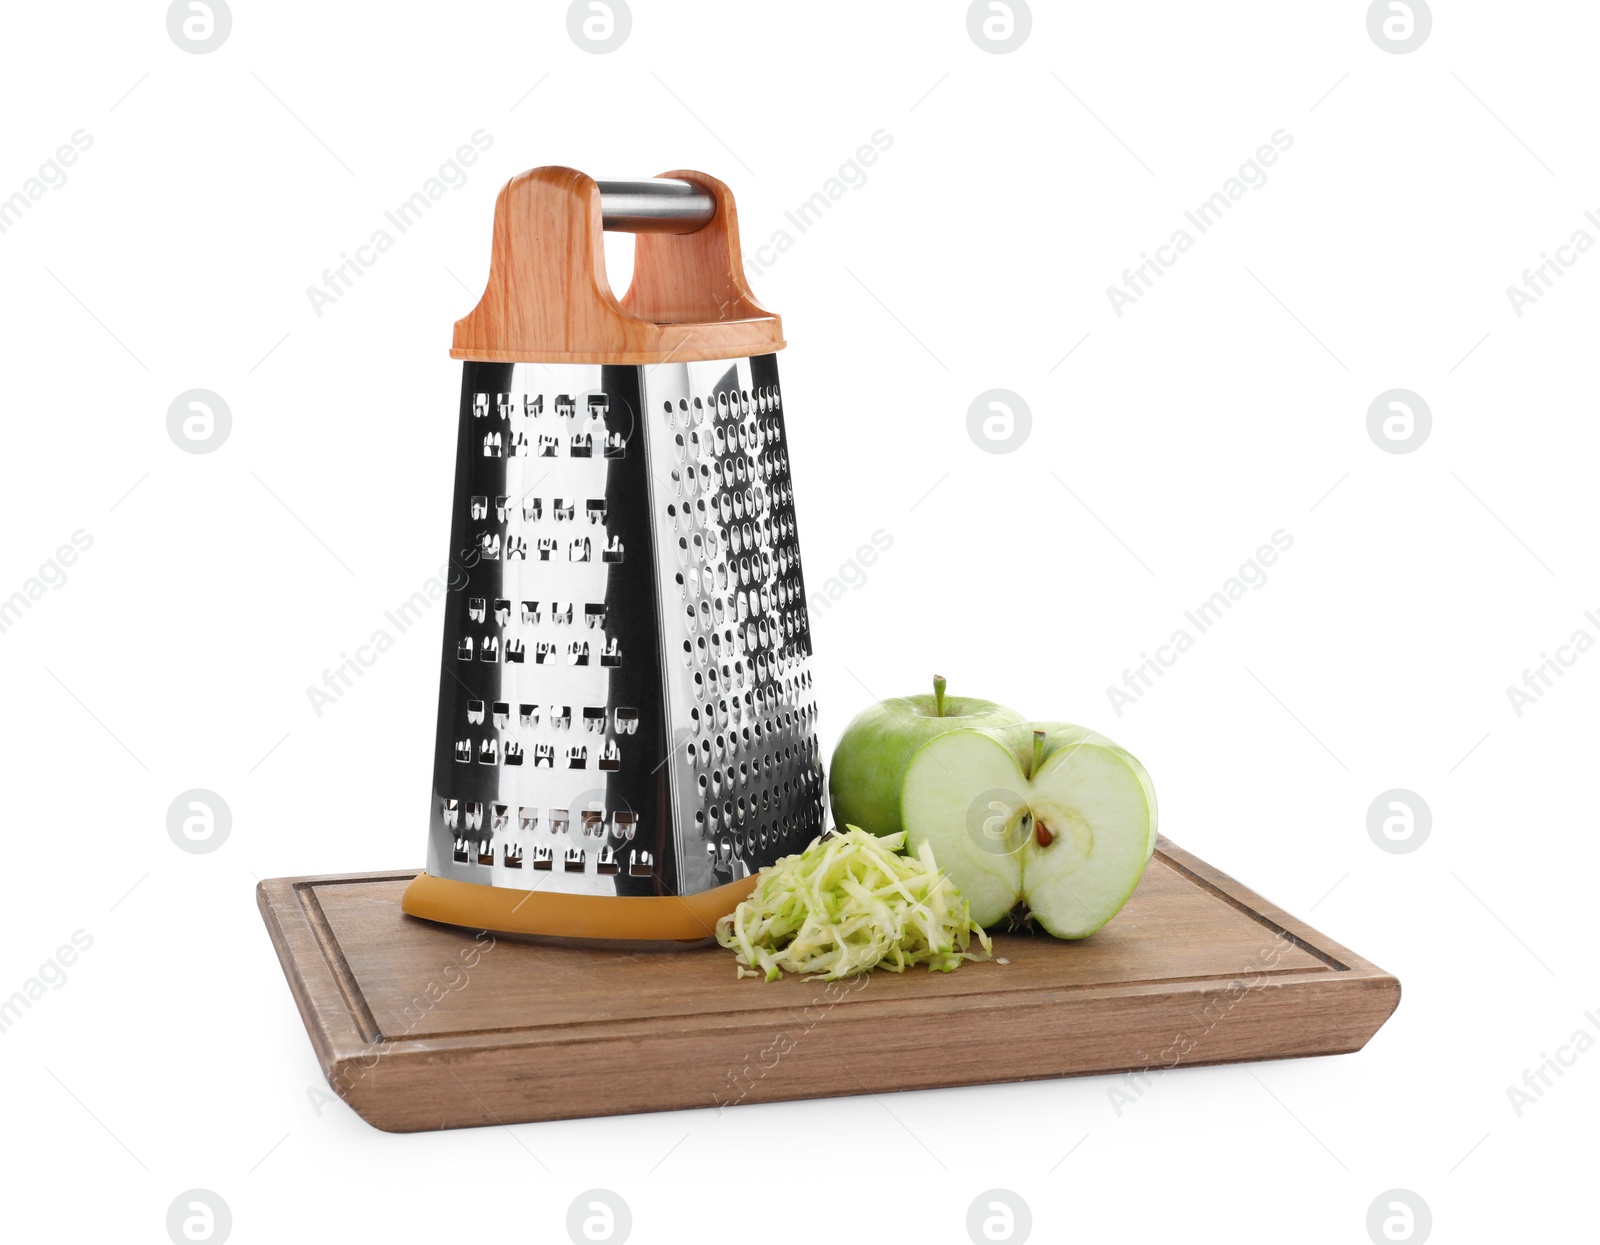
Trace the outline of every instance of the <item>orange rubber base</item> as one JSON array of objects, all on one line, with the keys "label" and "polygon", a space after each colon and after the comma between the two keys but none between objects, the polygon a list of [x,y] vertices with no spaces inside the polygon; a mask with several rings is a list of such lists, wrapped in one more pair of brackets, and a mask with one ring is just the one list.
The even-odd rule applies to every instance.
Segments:
[{"label": "orange rubber base", "polygon": [[411,882],[402,896],[401,909],[412,916],[458,926],[508,933],[563,936],[572,938],[690,941],[713,936],[718,918],[729,914],[752,892],[757,879],[754,875],[695,895],[645,897],[580,895],[510,889],[435,877],[423,872]]}]

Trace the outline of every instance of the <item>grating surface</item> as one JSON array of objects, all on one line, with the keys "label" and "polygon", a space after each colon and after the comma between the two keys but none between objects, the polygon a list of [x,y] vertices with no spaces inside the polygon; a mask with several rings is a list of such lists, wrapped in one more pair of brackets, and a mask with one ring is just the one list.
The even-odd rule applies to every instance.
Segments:
[{"label": "grating surface", "polygon": [[435,875],[502,886],[597,894],[693,893],[741,876],[804,845],[822,826],[822,783],[815,736],[809,635],[775,360],[768,358],[640,367],[468,363],[464,375],[431,820],[429,871]]},{"label": "grating surface", "polygon": [[655,504],[656,547],[663,605],[664,672],[672,732],[675,815],[692,850],[683,859],[687,890],[696,891],[731,880],[801,848],[822,829],[822,781],[816,738],[810,638],[776,359],[764,356],[751,360],[700,362],[644,369]]}]

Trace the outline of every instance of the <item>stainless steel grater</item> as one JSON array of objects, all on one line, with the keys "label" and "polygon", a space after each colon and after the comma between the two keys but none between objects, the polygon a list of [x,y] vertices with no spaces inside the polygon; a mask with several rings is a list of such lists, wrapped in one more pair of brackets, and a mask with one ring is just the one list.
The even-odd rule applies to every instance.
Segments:
[{"label": "stainless steel grater", "polygon": [[[405,893],[406,912],[475,928],[593,937],[700,938],[748,892],[758,867],[800,849],[823,828],[823,786],[814,723],[809,630],[775,350],[782,348],[781,324],[745,287],[732,194],[717,180],[688,171],[641,183],[601,184],[570,169],[546,168],[519,175],[499,194],[489,286],[476,311],[457,324],[453,355],[465,359],[451,529],[452,580],[446,610],[426,872]],[[618,301],[605,280],[600,228],[638,231],[634,283]]]}]

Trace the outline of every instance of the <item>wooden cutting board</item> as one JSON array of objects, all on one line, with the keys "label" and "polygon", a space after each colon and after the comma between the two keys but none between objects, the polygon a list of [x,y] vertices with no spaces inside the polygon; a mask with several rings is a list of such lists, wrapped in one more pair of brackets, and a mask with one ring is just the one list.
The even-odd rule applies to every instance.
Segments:
[{"label": "wooden cutting board", "polygon": [[1399,1003],[1399,981],[1164,839],[1135,895],[1107,928],[1080,943],[1020,935],[995,938],[996,963],[969,963],[952,973],[878,973],[845,982],[737,979],[732,954],[710,944],[659,948],[519,940],[437,925],[401,914],[399,897],[415,871],[267,880],[258,887],[258,902],[322,1068],[333,1086],[365,1120],[386,1131],[412,1131],[986,1083],[1357,1051]]}]

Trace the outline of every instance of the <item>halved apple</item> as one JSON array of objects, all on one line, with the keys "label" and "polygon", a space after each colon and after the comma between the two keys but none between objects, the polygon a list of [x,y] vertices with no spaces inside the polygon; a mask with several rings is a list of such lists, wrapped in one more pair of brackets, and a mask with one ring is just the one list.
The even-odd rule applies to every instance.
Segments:
[{"label": "halved apple", "polygon": [[974,921],[991,926],[1021,904],[1042,927],[1060,938],[1082,938],[1102,927],[1121,908],[1136,887],[1156,844],[1157,816],[1153,785],[1139,761],[1107,738],[1085,728],[1063,723],[1027,723],[1015,726],[957,730],[934,738],[917,751],[906,771],[900,806],[910,852],[929,842],[936,859],[970,903]]},{"label": "halved apple", "polygon": [[932,693],[882,701],[862,711],[847,727],[835,748],[829,768],[829,792],[835,826],[841,829],[852,824],[884,837],[900,831],[901,795],[906,771],[913,754],[928,740],[953,729],[1006,727],[1024,721],[1024,715],[993,702],[970,697],[946,696],[946,679],[935,674]]}]

